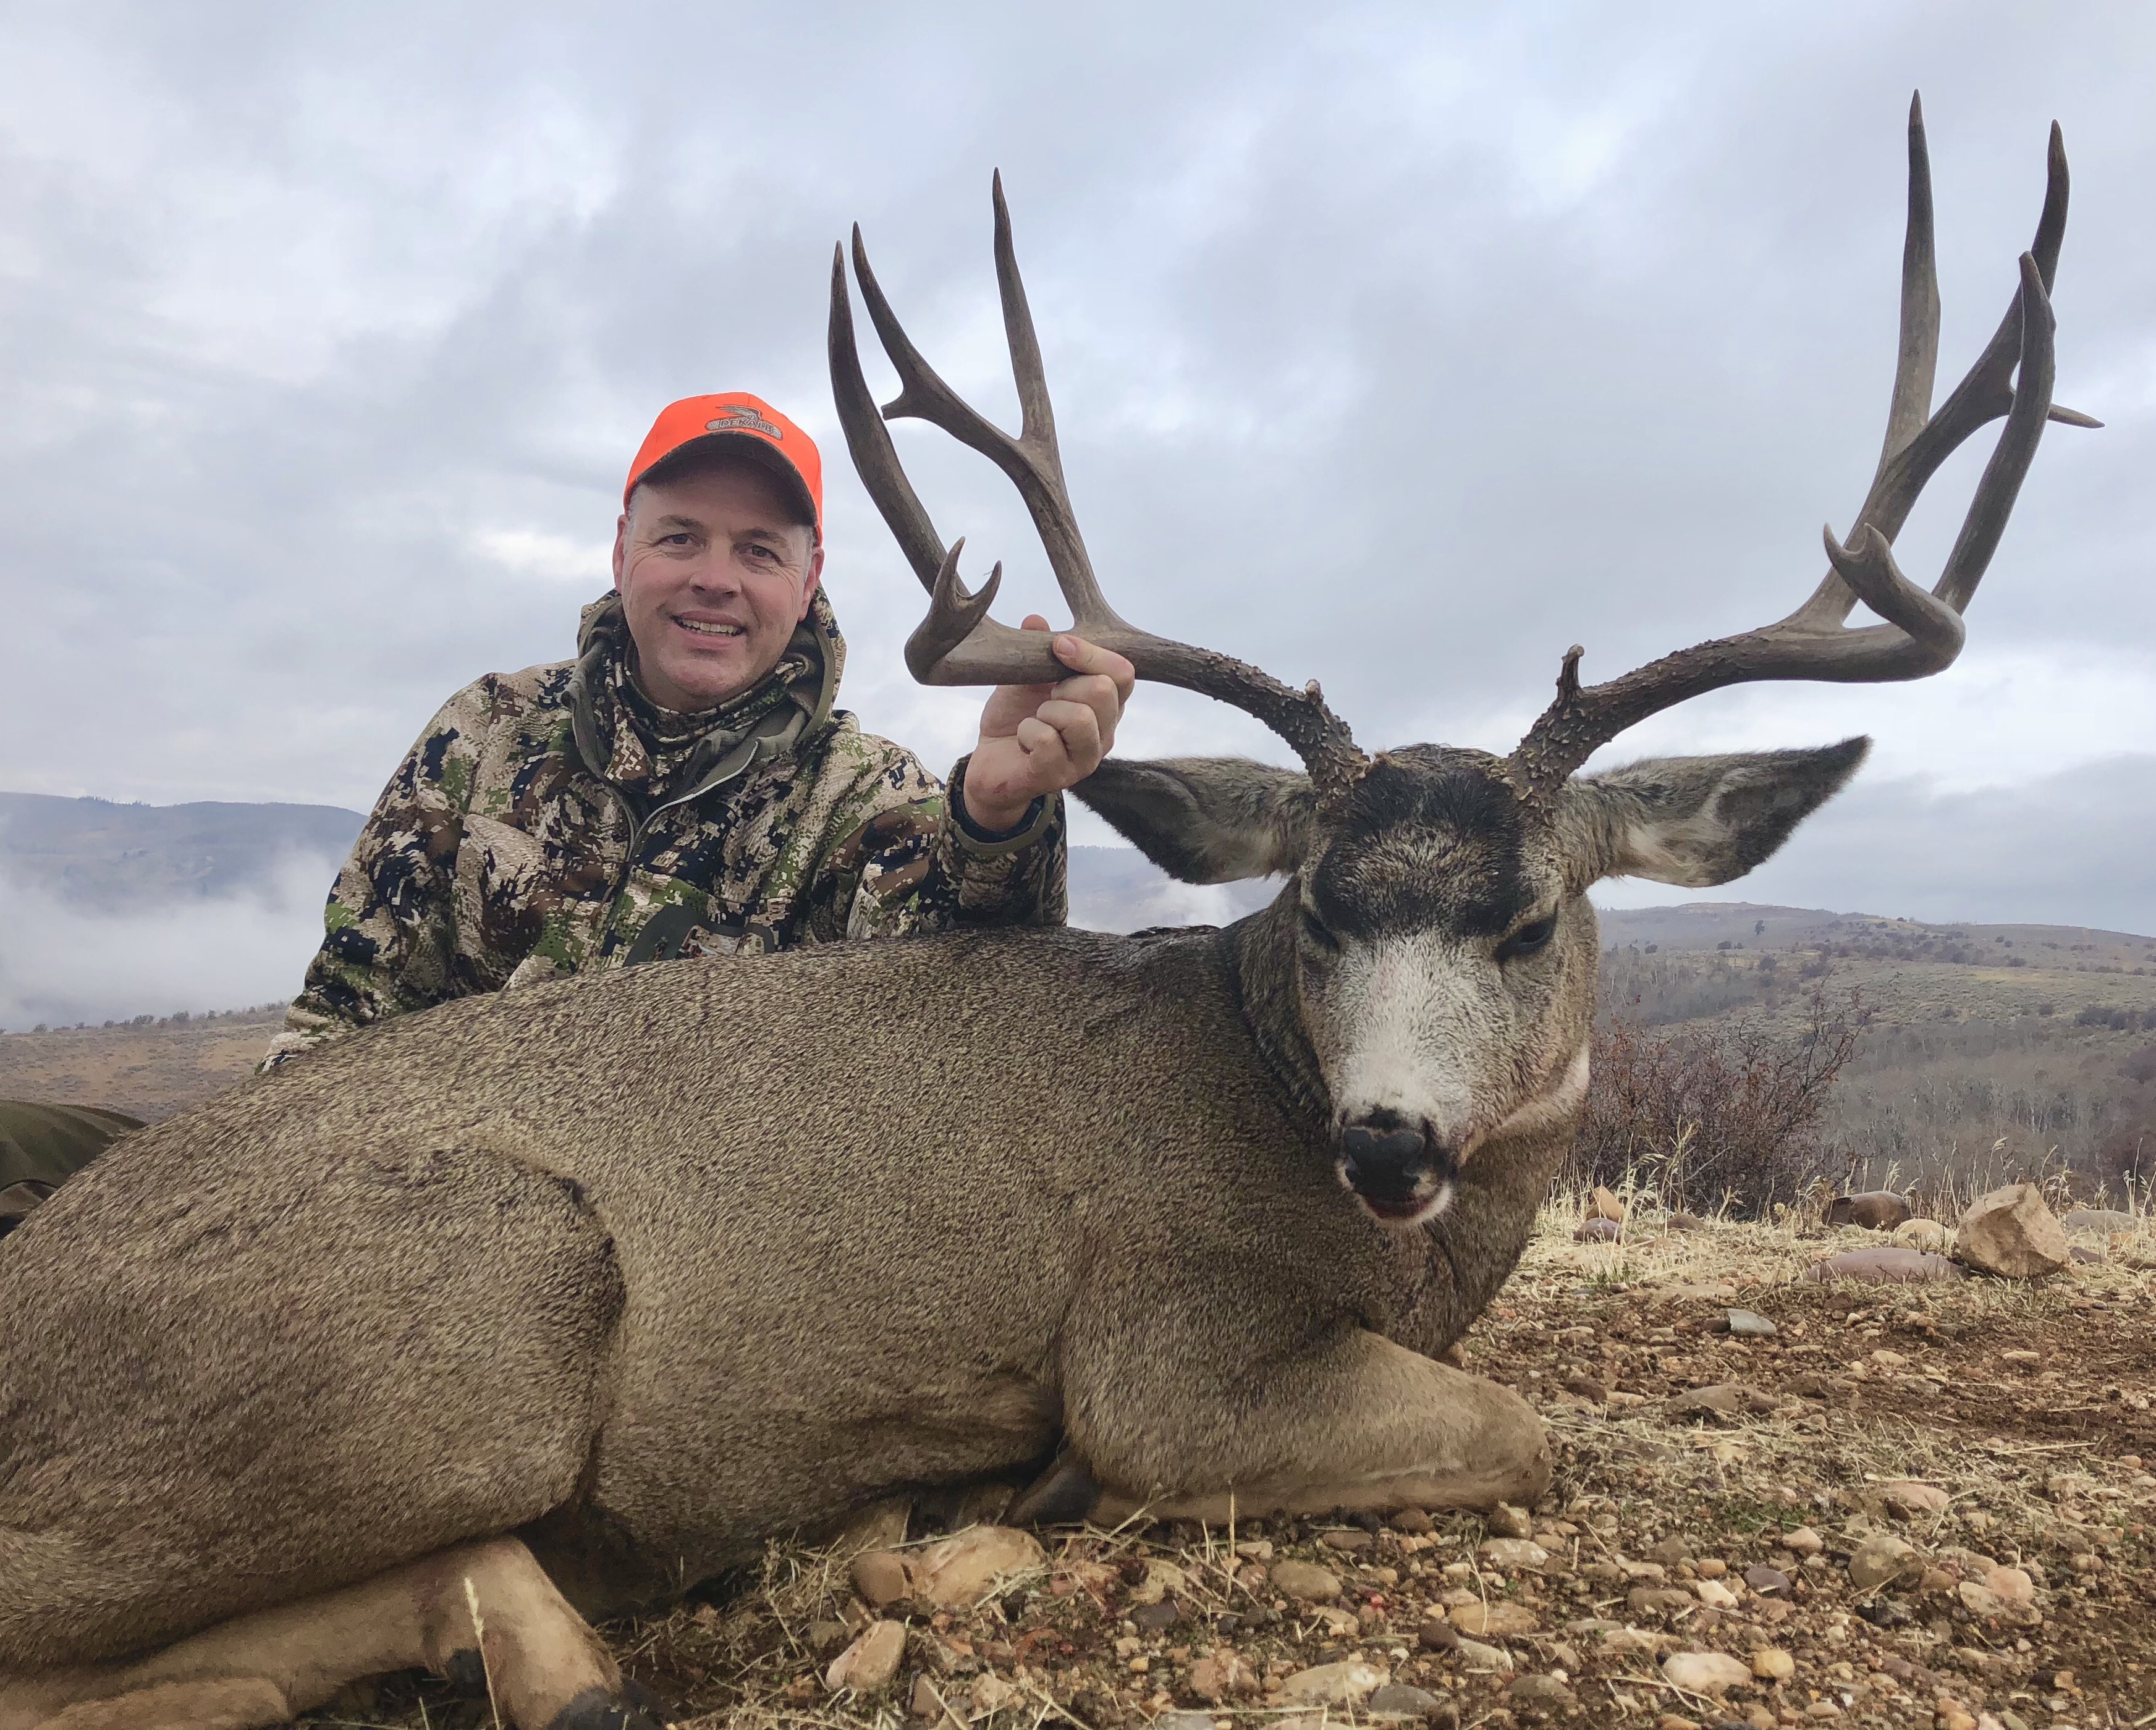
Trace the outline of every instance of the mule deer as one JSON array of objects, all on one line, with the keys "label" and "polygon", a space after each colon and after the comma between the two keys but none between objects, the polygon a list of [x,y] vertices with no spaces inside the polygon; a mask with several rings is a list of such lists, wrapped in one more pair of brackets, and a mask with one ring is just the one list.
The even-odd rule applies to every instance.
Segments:
[{"label": "mule deer", "polygon": [[[1928,413],[1937,328],[1923,140],[1913,115],[1901,358],[1878,478],[1816,593],[1782,622],[1585,687],[1568,652],[1553,703],[1509,757],[1424,745],[1366,757],[1316,690],[1127,626],[1101,596],[1066,497],[1043,372],[998,187],[994,249],[1024,420],[1013,439],[965,408],[907,342],[854,239],[855,274],[904,389],[886,413],[922,416],[998,461],[1023,492],[1081,628],[1159,679],[1245,708],[1297,750],[1306,773],[1222,761],[1111,763],[1085,796],[1156,860],[1194,881],[1285,873],[1274,904],[1229,929],[1130,937],[1037,930],[649,966],[449,1004],[370,1029],[129,1141],[49,1202],[0,1253],[0,1727],[269,1724],[389,1667],[484,1666],[503,1714],[523,1727],[646,1722],[584,1616],[665,1599],[784,1530],[831,1520],[896,1488],[1009,1472],[1065,1450],[1025,1499],[1034,1514],[1175,1514],[1485,1503],[1547,1482],[1542,1428],[1523,1400],[1437,1361],[1509,1275],[1581,1105],[1598,942],[1587,887],[1613,873],[1713,885],[1756,865],[1854,772],[1866,745],[1652,762],[1580,778],[1589,752],[1637,720],[1697,693],[1749,679],[1910,679],[1943,669],[2050,413],[2053,275],[2066,209],[2066,172],[2055,131],[2044,216],[2001,329],[1937,414]],[[969,593],[901,471],[858,368],[843,256],[834,267],[831,355],[840,412],[860,472],[932,597],[908,660],[921,680],[971,684],[1052,676],[1044,639],[988,619],[998,578]],[[1888,543],[1946,454],[2001,413],[2007,424],[1943,576],[1928,593],[1897,571]],[[1859,598],[1884,622],[1845,628]]]}]

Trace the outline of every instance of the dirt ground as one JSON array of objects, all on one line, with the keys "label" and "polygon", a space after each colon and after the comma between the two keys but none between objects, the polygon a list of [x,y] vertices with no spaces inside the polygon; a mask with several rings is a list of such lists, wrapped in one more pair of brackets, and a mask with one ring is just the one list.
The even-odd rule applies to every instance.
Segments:
[{"label": "dirt ground", "polygon": [[283,1022],[283,1005],[136,1026],[72,1029],[0,1035],[0,1097],[111,1107],[153,1123],[205,1102],[251,1075]]},{"label": "dirt ground", "polygon": [[[2156,1725],[2156,1235],[2114,1241],[2108,1260],[2032,1285],[1991,1281],[1887,1288],[1804,1283],[1805,1266],[1870,1235],[1719,1223],[1607,1246],[1573,1242],[1574,1216],[1553,1208],[1511,1285],[1466,1342],[1468,1365],[1515,1385],[1546,1413],[1558,1464],[1553,1491],[1518,1523],[1548,1554],[1537,1566],[1502,1563],[1481,1550],[1493,1522],[1467,1514],[1047,1531],[1044,1563],[1012,1575],[975,1611],[928,1614],[901,1599],[880,1613],[906,1622],[906,1653],[894,1681],[875,1692],[830,1691],[826,1669],[872,1615],[851,1588],[846,1553],[777,1544],[760,1568],[711,1585],[670,1614],[608,1630],[624,1663],[687,1726],[1136,1727],[1176,1712],[1162,1730],[1244,1730],[1370,1720],[1369,1705],[1292,1705],[1299,1672],[1351,1660],[1427,1697],[1404,1697],[1410,1717],[1435,1726],[1804,1724],[2061,1730]],[[349,1696],[316,1724],[487,1724],[487,1705],[410,1676]],[[1767,1673],[1713,1697],[1674,1686],[1661,1664],[1682,1652],[1721,1652]],[[1884,1532],[1914,1550],[1891,1585],[1860,1590],[1847,1566],[1853,1550]],[[1288,1559],[1320,1564],[1341,1583],[1330,1604],[1286,1597],[1271,1576]],[[1758,1392],[1746,1412],[1690,1416],[1671,1408],[1687,1392],[1733,1383]],[[1995,1565],[2025,1573],[2034,1601],[2020,1606],[1984,1595]],[[1248,1693],[1204,1697],[1232,1652],[1249,1671]],[[1771,1319],[1771,1338],[1722,1332],[1732,1305]],[[937,1535],[943,1522],[916,1509],[912,1541]]]}]

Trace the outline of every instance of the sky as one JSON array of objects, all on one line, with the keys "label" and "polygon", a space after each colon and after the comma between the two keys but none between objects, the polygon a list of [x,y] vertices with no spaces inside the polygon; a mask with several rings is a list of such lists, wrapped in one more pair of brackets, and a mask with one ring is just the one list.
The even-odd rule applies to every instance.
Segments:
[{"label": "sky", "polygon": [[[1950,672],[1903,687],[1750,686],[1697,701],[1643,725],[1597,759],[1819,742],[1862,731],[1878,742],[1861,779],[1729,896],[1940,919],[2055,921],[2156,932],[2156,11],[2130,4],[1485,5],[680,6],[133,4],[0,5],[0,576],[11,649],[0,699],[0,788],[141,800],[289,800],[365,808],[435,706],[470,678],[568,655],[579,606],[601,592],[625,464],[661,404],[702,390],[755,390],[816,434],[829,459],[828,584],[850,640],[847,706],[942,768],[970,743],[979,695],[916,688],[899,657],[923,597],[850,470],[822,355],[830,247],[855,220],[915,340],[973,402],[1014,418],[989,254],[989,174],[1004,172],[1081,521],[1110,599],[1133,622],[1322,684],[1369,747],[1426,739],[1507,750],[1545,702],[1564,646],[1584,643],[1589,680],[1787,612],[1820,575],[1820,525],[1846,529],[1877,455],[1893,362],[1908,95],[1922,89],[1937,185],[1945,392],[1999,321],[2041,201],[2046,126],[2062,123],[2076,180],[2058,289],[2058,398],[2108,424],[2049,431]],[[968,536],[968,574],[1006,559],[1005,617],[1060,607],[1016,496],[989,465],[915,424],[898,441],[942,531]],[[1247,717],[1183,693],[1141,687],[1118,746],[1127,755],[1286,752]],[[1965,508],[1988,436],[1937,477],[1897,554],[1928,583]],[[1637,883],[1604,891],[1619,905],[1697,896]]]}]

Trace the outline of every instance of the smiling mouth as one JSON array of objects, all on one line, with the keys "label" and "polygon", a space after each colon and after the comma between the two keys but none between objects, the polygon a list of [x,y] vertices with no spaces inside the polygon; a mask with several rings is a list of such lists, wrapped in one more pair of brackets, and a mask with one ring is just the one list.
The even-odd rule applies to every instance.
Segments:
[{"label": "smiling mouth", "polygon": [[705,637],[721,639],[741,638],[746,634],[744,627],[730,624],[699,622],[676,616],[672,622],[690,633]]}]

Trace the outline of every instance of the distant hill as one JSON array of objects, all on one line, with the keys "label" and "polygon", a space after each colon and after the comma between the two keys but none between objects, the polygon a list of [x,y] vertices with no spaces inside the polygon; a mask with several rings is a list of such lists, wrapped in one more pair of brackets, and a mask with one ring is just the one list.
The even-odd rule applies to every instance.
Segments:
[{"label": "distant hill", "polygon": [[267,888],[280,862],[295,855],[341,861],[364,823],[361,814],[331,806],[204,802],[163,806],[0,792],[0,872],[20,886],[41,891],[74,907],[105,911],[139,911],[161,905],[228,897]]}]

